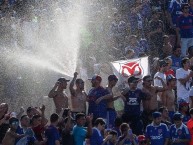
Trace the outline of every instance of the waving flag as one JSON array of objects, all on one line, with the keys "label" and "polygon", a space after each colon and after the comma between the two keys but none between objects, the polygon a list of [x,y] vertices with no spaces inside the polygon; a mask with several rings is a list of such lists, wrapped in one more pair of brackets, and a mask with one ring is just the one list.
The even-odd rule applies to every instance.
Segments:
[{"label": "waving flag", "polygon": [[149,74],[150,70],[149,68],[148,57],[143,57],[141,58],[125,60],[122,60],[111,62],[112,68],[115,75],[119,78],[119,82],[118,83],[119,85],[127,82],[128,77],[132,75],[136,76],[138,78],[142,78],[144,76]]}]

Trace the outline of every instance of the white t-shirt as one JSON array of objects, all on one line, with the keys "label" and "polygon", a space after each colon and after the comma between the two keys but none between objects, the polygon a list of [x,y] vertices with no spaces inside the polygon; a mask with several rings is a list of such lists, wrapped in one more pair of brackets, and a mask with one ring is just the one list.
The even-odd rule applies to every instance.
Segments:
[{"label": "white t-shirt", "polygon": [[176,70],[177,87],[177,100],[183,99],[187,101],[188,103],[189,101],[189,95],[190,85],[192,78],[188,79],[190,80],[185,83],[186,84],[179,83],[181,82],[177,79],[181,79],[185,78],[190,74],[191,70],[189,70],[187,71],[182,68]]},{"label": "white t-shirt", "polygon": [[[166,84],[166,75],[164,73],[158,72],[154,75],[154,86],[159,86],[163,87],[162,83],[159,79],[155,79],[157,76],[161,78],[162,78],[162,79]],[[161,101],[161,97],[162,93],[160,91],[157,95],[157,100],[160,101]]]},{"label": "white t-shirt", "polygon": [[157,76],[161,78],[162,78],[162,79],[166,84],[166,75],[164,73],[158,72],[154,75],[154,86],[163,86],[161,81],[159,79],[155,79]]}]

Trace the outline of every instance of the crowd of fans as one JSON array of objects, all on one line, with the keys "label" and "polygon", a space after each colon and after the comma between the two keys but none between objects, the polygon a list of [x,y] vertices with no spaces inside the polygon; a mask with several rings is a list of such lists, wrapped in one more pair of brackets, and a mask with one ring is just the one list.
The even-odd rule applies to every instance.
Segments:
[{"label": "crowd of fans", "polygon": [[[90,41],[82,39],[82,45],[80,51],[85,67],[91,58],[100,63],[107,60],[131,59],[145,56],[149,56],[151,64],[151,75],[147,75],[140,79],[133,76],[128,77],[128,85],[124,88],[117,88],[116,86],[118,79],[116,75],[109,75],[107,87],[103,87],[101,84],[103,78],[99,75],[94,75],[90,80],[93,88],[87,93],[84,87],[84,82],[81,78],[77,78],[78,74],[76,71],[71,81],[60,77],[48,95],[48,97],[53,99],[56,109],[49,119],[44,115],[45,111],[49,111],[49,107],[41,106],[42,107],[32,106],[25,109],[23,107],[18,113],[9,110],[9,104],[0,102],[0,144],[5,145],[24,145],[28,144],[47,145],[124,145],[129,144],[140,145],[144,144],[159,145],[180,145],[193,144],[193,92],[192,81],[193,73],[192,69],[193,65],[193,15],[193,0],[188,1],[184,0],[121,0],[95,1],[88,1],[90,10],[87,7],[86,13],[91,21],[88,25],[88,32],[91,39]],[[19,26],[38,25],[40,30],[37,38],[52,39],[55,35],[49,37],[54,25],[54,19],[56,15],[64,14],[72,1],[28,1],[0,0],[0,28],[0,44],[4,47],[9,48],[20,47],[30,49],[34,49],[38,43],[34,44],[24,43],[25,38]],[[118,100],[122,100],[124,109],[117,111],[113,103]],[[63,93],[70,81],[69,87],[70,95]],[[51,45],[58,44],[57,40],[48,41]],[[137,84],[141,83],[141,87]]]}]

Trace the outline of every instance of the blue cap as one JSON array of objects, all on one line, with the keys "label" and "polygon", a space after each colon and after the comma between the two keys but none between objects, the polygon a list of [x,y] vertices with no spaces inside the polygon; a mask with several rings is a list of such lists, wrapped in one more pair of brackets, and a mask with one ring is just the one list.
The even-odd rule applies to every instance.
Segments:
[{"label": "blue cap", "polygon": [[156,111],[157,112],[153,112],[152,115],[152,116],[155,120],[155,118],[161,117],[161,113]]},{"label": "blue cap", "polygon": [[95,75],[91,78],[88,79],[94,81],[96,80],[101,82],[102,80],[101,76],[97,75]]},{"label": "blue cap", "polygon": [[183,116],[181,113],[175,113],[173,116],[173,120],[177,120],[175,121],[179,120],[182,120]]},{"label": "blue cap", "polygon": [[177,80],[176,79],[172,74],[169,74],[166,78],[166,79],[168,82],[173,80]]},{"label": "blue cap", "polygon": [[116,75],[109,75],[108,80],[109,81],[114,81],[112,80],[118,81],[118,79]]}]

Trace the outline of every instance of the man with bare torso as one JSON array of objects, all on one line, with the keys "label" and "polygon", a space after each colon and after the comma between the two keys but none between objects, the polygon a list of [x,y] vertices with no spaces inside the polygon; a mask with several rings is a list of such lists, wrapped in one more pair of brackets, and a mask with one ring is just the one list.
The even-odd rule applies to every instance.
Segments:
[{"label": "man with bare torso", "polygon": [[[69,89],[70,89],[71,97],[71,104],[72,108],[71,109],[74,114],[74,117],[77,113],[81,113],[80,112],[85,114],[86,112],[86,96],[87,96],[85,92],[84,91],[84,81],[81,79],[77,79],[77,77],[78,73],[76,71],[74,74],[74,77],[70,84]],[[76,85],[76,89],[74,89],[74,82]]]},{"label": "man with bare torso", "polygon": [[173,116],[175,112],[175,93],[173,89],[175,89],[176,85],[176,78],[172,75],[168,75],[166,79],[167,81],[167,90],[162,93],[162,95],[163,105],[167,108],[169,112],[169,116],[172,121]]},{"label": "man with bare torso", "polygon": [[64,79],[66,78],[59,78],[52,90],[49,92],[48,96],[49,98],[53,98],[54,103],[56,108],[56,113],[58,113],[59,114],[62,110],[62,108],[68,108],[68,99],[67,95],[63,92],[65,88],[66,90],[67,86],[67,82],[71,81],[69,80]]},{"label": "man with bare torso", "polygon": [[150,123],[145,121],[151,121],[151,114],[156,111],[157,111],[158,107],[157,94],[159,92],[164,92],[162,91],[166,90],[166,85],[163,80],[159,77],[154,78],[157,79],[159,79],[162,83],[164,87],[154,86],[152,85],[152,81],[153,81],[150,75],[148,75],[143,77],[143,86],[142,90],[144,90],[149,96],[150,94],[150,99],[146,100],[143,101],[143,116],[145,117],[144,120],[146,123],[143,124],[148,125],[146,124]]}]

